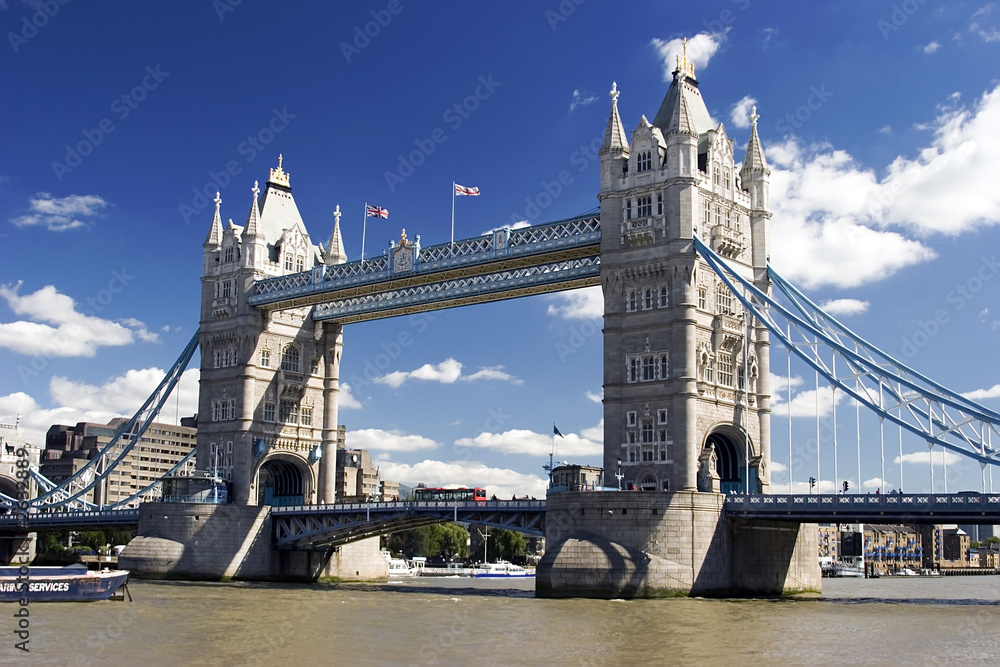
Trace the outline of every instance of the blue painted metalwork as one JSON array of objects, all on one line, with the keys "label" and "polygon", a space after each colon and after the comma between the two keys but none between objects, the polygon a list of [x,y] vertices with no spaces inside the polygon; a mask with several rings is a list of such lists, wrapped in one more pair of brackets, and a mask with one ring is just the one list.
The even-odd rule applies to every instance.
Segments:
[{"label": "blue painted metalwork", "polygon": [[990,524],[1000,522],[1000,494],[856,494],[834,495],[825,494],[761,495],[748,495],[739,494],[726,496],[723,510],[731,518],[761,519],[813,523],[862,522],[900,524],[979,523]]},{"label": "blue painted metalwork", "polygon": [[[346,295],[359,288],[413,278],[420,278],[420,282],[432,282],[431,276],[441,273],[441,277],[491,273],[493,265],[520,260],[523,267],[530,259],[564,251],[575,251],[577,256],[598,256],[601,236],[599,215],[586,215],[520,229],[501,229],[484,236],[422,248],[416,243],[411,246],[414,251],[411,262],[397,263],[390,260],[403,246],[393,245],[386,256],[326,267],[322,272],[307,271],[257,281],[248,299],[250,305],[261,307],[289,307],[303,303],[319,303],[323,294]],[[308,302],[295,302],[306,297],[313,297]]]},{"label": "blue painted metalwork", "polygon": [[74,511],[30,512],[24,517],[10,514],[0,515],[0,532],[8,533],[41,530],[57,530],[112,527],[117,526],[138,526],[139,511],[136,507],[132,509],[124,509],[85,511]]},{"label": "blue painted metalwork", "polygon": [[371,537],[431,524],[454,521],[483,524],[492,527],[508,529],[536,536],[544,536],[545,501],[531,500],[511,501],[459,502],[441,502],[411,501],[302,506],[273,508],[271,514],[276,547],[290,549],[308,549],[335,546]]},{"label": "blue painted metalwork", "polygon": [[[986,465],[1000,465],[1000,450],[991,443],[995,434],[1000,446],[1000,414],[936,383],[867,342],[817,306],[770,268],[767,274],[777,292],[791,302],[789,308],[733,270],[697,236],[693,246],[752,316],[758,320],[789,349],[837,388],[880,416],[922,438],[930,445],[938,445]],[[823,355],[830,354],[830,364]],[[842,362],[835,365],[834,358]]]}]

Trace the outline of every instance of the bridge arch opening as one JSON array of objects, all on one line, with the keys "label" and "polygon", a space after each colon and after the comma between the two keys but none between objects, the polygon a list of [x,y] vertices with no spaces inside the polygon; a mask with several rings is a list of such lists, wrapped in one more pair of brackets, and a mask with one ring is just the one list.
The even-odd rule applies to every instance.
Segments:
[{"label": "bridge arch opening", "polygon": [[17,480],[11,478],[0,474],[0,493],[1,493],[14,498],[18,498],[18,491]]},{"label": "bridge arch opening", "polygon": [[280,506],[299,505],[305,504],[312,494],[313,481],[310,469],[306,463],[296,457],[279,454],[266,459],[259,467],[257,477],[257,497],[258,505]]},{"label": "bridge arch opening", "polygon": [[658,480],[656,476],[652,471],[644,470],[637,477],[637,481],[636,483],[638,490],[647,491],[654,491],[658,490]]},{"label": "bridge arch opening", "polygon": [[[746,477],[747,470],[746,463],[746,445],[743,433],[733,428],[720,427],[710,433],[706,441],[706,446],[714,446],[717,459],[716,464],[716,469],[720,479],[720,493],[727,494],[732,492],[741,493],[747,490]],[[758,480],[757,467],[751,465],[750,471],[750,492],[759,493],[761,489]],[[754,462],[752,442],[750,448],[751,464]]]}]

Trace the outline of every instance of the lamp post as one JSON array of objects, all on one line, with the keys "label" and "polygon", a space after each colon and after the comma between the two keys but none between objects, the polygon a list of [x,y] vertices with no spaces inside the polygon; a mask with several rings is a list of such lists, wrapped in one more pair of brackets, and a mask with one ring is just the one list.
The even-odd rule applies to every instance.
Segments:
[{"label": "lamp post", "polygon": [[623,475],[621,471],[622,460],[619,456],[617,459],[617,472],[615,476],[618,482],[618,490],[621,491],[622,489],[622,485]]}]

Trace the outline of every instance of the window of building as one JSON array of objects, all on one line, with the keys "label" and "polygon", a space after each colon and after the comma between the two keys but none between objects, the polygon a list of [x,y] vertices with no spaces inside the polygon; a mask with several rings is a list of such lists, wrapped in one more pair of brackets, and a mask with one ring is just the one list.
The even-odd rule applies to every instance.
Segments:
[{"label": "window of building", "polygon": [[731,188],[730,187],[730,172],[728,168],[724,170],[724,187],[727,189]]},{"label": "window of building", "polygon": [[298,348],[292,344],[285,347],[282,353],[281,366],[281,370],[298,373],[300,370],[300,354]]},{"label": "window of building", "polygon": [[651,381],[655,379],[654,377],[655,367],[653,356],[649,355],[642,358],[642,363],[643,381]]},{"label": "window of building", "polygon": [[304,269],[304,257],[298,256],[295,261],[296,265],[295,272],[302,272]]},{"label": "window of building", "polygon": [[651,151],[646,151],[644,152],[639,152],[637,156],[637,171],[640,172],[651,170]]},{"label": "window of building", "polygon": [[715,225],[720,225],[722,221],[721,208],[718,204],[714,209],[715,213]]},{"label": "window of building", "polygon": [[657,215],[663,215],[663,200],[662,193],[657,193]]},{"label": "window of building", "polygon": [[664,308],[668,307],[668,287],[665,285],[661,285],[659,289],[659,307]]},{"label": "window of building", "polygon": [[644,289],[643,304],[643,309],[650,309],[653,307],[652,296],[652,289],[648,287]]},{"label": "window of building", "polygon": [[312,426],[312,417],[313,409],[310,407],[301,407],[301,417],[300,421],[301,425],[306,426]]},{"label": "window of building", "polygon": [[651,202],[651,196],[645,196],[643,197],[639,197],[637,201],[637,217],[641,218],[650,216],[652,211]]},{"label": "window of building", "polygon": [[[659,409],[657,414],[658,418],[658,424],[666,424],[667,420],[667,409]],[[663,430],[662,433],[666,433]]]},{"label": "window of building", "polygon": [[720,174],[721,170],[718,163],[713,163],[713,180],[716,185],[720,185]]},{"label": "window of building", "polygon": [[627,310],[630,312],[634,312],[637,308],[637,299],[636,290],[633,288],[629,288],[627,295]]},{"label": "window of building", "polygon": [[659,367],[660,379],[663,380],[667,379],[669,374],[668,371],[668,355],[665,353],[659,353]]},{"label": "window of building", "polygon": [[632,220],[632,204],[631,199],[626,199],[626,220]]},{"label": "window of building", "polygon": [[704,287],[698,287],[698,308],[703,310],[707,310],[707,289]]},{"label": "window of building", "polygon": [[295,401],[285,400],[280,401],[280,421],[284,423],[289,423],[293,424],[298,423],[299,406]]},{"label": "window of building", "polygon": [[644,444],[653,442],[653,433],[654,435],[653,423],[651,419],[645,419],[642,423],[642,427],[641,431],[642,435],[642,443]]},{"label": "window of building", "polygon": [[712,206],[710,200],[705,200],[704,205],[704,222],[705,226],[710,226],[711,222],[711,212]]},{"label": "window of building", "polygon": [[733,361],[730,355],[723,353],[718,355],[717,363],[718,365],[718,380],[721,385],[732,386],[733,382]]},{"label": "window of building", "polygon": [[310,370],[311,375],[317,375],[319,371],[319,367],[320,365],[321,359],[315,357],[311,359]]},{"label": "window of building", "polygon": [[637,382],[639,378],[639,359],[636,357],[631,357],[629,360],[629,382]]},{"label": "window of building", "polygon": [[735,313],[732,303],[732,294],[724,284],[720,282],[717,287],[716,302],[716,313],[733,316]]},{"label": "window of building", "polygon": [[224,262],[228,263],[233,261],[234,257],[234,246],[227,246],[224,251]]},{"label": "window of building", "polygon": [[290,253],[285,255],[284,267],[286,271],[291,271],[293,266],[293,259]]},{"label": "window of building", "polygon": [[725,226],[728,228],[732,228],[732,220],[731,218],[732,214],[731,210],[727,208],[725,212]]},{"label": "window of building", "polygon": [[260,365],[263,367],[270,367],[271,358],[271,354],[269,349],[262,349],[260,355]]},{"label": "window of building", "polygon": [[636,424],[636,411],[627,411],[627,425],[630,427],[634,427]]},{"label": "window of building", "polygon": [[745,390],[746,388],[743,365],[737,368],[737,378],[738,388],[741,390]]},{"label": "window of building", "polygon": [[275,422],[275,404],[270,402],[265,402],[263,409],[263,417],[264,421],[269,422]]},{"label": "window of building", "polygon": [[212,421],[225,421],[237,418],[236,409],[236,403],[235,399],[217,399],[212,401]]}]

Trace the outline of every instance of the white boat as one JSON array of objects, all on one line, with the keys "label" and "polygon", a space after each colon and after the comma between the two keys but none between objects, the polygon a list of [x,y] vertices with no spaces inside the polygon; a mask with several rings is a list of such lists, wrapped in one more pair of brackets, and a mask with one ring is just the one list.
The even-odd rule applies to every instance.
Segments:
[{"label": "white boat", "polygon": [[920,576],[917,572],[910,568],[901,568],[895,572],[893,576]]},{"label": "white boat", "polygon": [[415,576],[417,572],[417,568],[412,566],[404,559],[393,557],[388,551],[382,551],[383,554],[387,561],[388,567],[388,575],[390,578],[407,577],[411,577]]},{"label": "white boat", "polygon": [[481,578],[490,577],[528,577],[535,576],[534,572],[530,572],[520,566],[502,560],[494,563],[485,563],[477,565],[473,569],[473,577]]}]

